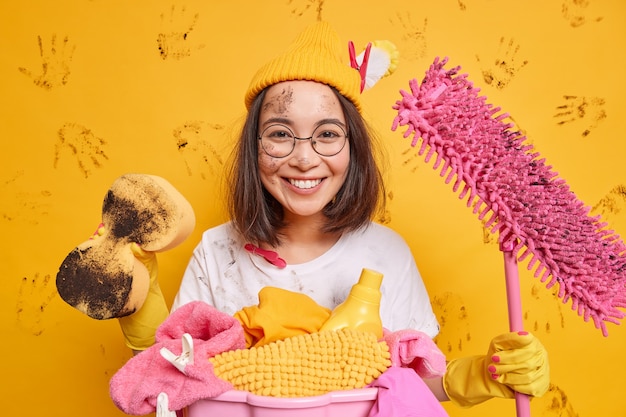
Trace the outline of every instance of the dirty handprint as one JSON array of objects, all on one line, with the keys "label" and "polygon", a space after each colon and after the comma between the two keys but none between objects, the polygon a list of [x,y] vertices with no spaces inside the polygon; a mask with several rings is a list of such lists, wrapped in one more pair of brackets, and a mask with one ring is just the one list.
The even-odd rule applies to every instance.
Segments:
[{"label": "dirty handprint", "polygon": [[39,224],[43,217],[49,214],[50,203],[47,201],[52,194],[49,190],[25,190],[26,185],[21,183],[21,179],[24,175],[24,171],[19,171],[12,177],[0,183],[0,200],[9,204],[4,204],[0,212],[0,218],[8,221],[21,220],[33,225]]},{"label": "dirty handprint", "polygon": [[606,112],[604,108],[605,100],[598,97],[581,97],[570,95],[564,95],[565,103],[557,107],[557,112],[554,116],[557,120],[558,125],[563,125],[575,122],[585,122],[586,126],[580,136],[587,137],[607,116]]},{"label": "dirty handprint", "polygon": [[533,398],[532,406],[534,410],[541,411],[540,417],[579,417],[579,413],[575,409],[570,398],[565,391],[555,384],[551,383],[549,387],[548,392],[541,397]]},{"label": "dirty handprint", "polygon": [[[500,37],[498,51],[491,67],[481,69],[485,83],[499,89],[505,88],[513,79],[522,68],[528,64],[528,60],[519,61],[518,54],[521,46],[512,39],[506,42],[504,37]],[[481,58],[477,55],[477,60],[480,64]]]},{"label": "dirty handprint", "polygon": [[441,328],[439,333],[435,339],[435,341],[439,348],[447,355],[455,352],[460,354],[471,340],[471,336],[469,324],[469,316],[463,299],[457,294],[449,292],[434,295],[431,300],[433,311],[436,315]]},{"label": "dirty handprint", "polygon": [[292,6],[291,13],[299,18],[311,10],[315,10],[318,22],[322,20],[322,12],[323,8],[324,0],[288,0],[288,5]]},{"label": "dirty handprint", "polygon": [[408,169],[410,173],[415,173],[419,168],[422,162],[422,158],[419,154],[418,150],[412,147],[408,147],[405,151],[402,152],[402,167]]},{"label": "dirty handprint", "polygon": [[70,73],[70,65],[75,48],[75,45],[71,45],[66,35],[61,42],[57,42],[56,34],[51,36],[49,47],[44,45],[44,42],[41,36],[38,36],[39,53],[42,61],[41,66],[41,73],[36,75],[30,70],[23,67],[18,68],[20,72],[32,79],[35,85],[48,90],[67,84]]},{"label": "dirty handprint", "polygon": [[564,0],[561,9],[563,18],[567,20],[571,27],[576,28],[583,25],[590,20],[598,22],[604,19],[601,17],[590,18],[589,13],[587,9],[590,4],[589,0]]},{"label": "dirty handprint", "polygon": [[592,207],[590,214],[595,215],[599,215],[602,217],[602,221],[607,221],[612,227],[624,216],[619,214],[625,212],[626,212],[626,185],[618,184],[612,189]]},{"label": "dirty handprint", "polygon": [[[190,44],[190,34],[196,26],[199,16],[199,12],[189,16],[185,7],[183,6],[178,14],[174,5],[170,8],[170,14],[168,19],[163,12],[161,18],[163,29],[158,35],[157,42],[160,55],[163,60],[173,59],[178,60],[191,56],[191,52],[194,46]],[[205,45],[202,44],[195,47],[197,49],[202,49]]]},{"label": "dirty handprint", "polygon": [[41,335],[44,331],[43,316],[47,307],[57,294],[56,288],[51,281],[51,275],[40,276],[37,272],[33,278],[23,277],[20,285],[16,307],[17,322],[20,327],[35,336]]},{"label": "dirty handprint", "polygon": [[527,298],[525,303],[523,317],[525,324],[532,333],[539,334],[543,333],[548,334],[559,329],[564,329],[566,326],[566,317],[562,308],[563,304],[558,297],[558,289],[554,287],[550,289],[546,289],[544,283],[535,283],[531,285],[530,294],[530,298]]},{"label": "dirty handprint", "polygon": [[428,19],[424,17],[422,25],[415,24],[409,11],[403,13],[397,13],[395,18],[390,19],[390,21],[394,26],[398,26],[403,30],[402,41],[403,56],[407,58],[407,60],[416,60],[425,56],[427,51],[426,31],[428,23]]},{"label": "dirty handprint", "polygon": [[55,147],[54,167],[56,169],[62,152],[66,150],[70,152],[76,159],[79,168],[86,179],[92,173],[92,169],[101,167],[104,160],[108,160],[107,156],[104,152],[103,148],[106,143],[103,139],[98,137],[89,129],[84,126],[74,123],[67,123],[58,130],[58,140]]},{"label": "dirty handprint", "polygon": [[211,124],[199,121],[191,121],[175,129],[173,133],[178,150],[184,155],[188,173],[191,176],[194,170],[192,167],[200,166],[199,168],[202,179],[206,179],[204,172],[204,167],[207,167],[213,177],[217,176],[222,171],[221,167],[224,163],[221,155],[211,143],[211,132],[218,131],[223,131],[224,126],[217,124]]}]

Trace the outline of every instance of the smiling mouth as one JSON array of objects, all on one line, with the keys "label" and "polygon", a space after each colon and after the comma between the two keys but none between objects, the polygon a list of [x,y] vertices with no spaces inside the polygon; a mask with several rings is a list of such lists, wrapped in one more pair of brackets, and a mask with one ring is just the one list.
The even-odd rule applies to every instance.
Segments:
[{"label": "smiling mouth", "polygon": [[290,184],[297,188],[302,189],[308,189],[313,188],[320,184],[322,181],[322,179],[306,180],[289,179]]}]

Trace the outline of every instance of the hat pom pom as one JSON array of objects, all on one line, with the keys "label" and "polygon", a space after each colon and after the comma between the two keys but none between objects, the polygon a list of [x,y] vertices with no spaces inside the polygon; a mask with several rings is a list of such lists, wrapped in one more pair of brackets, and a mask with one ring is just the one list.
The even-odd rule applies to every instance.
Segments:
[{"label": "hat pom pom", "polygon": [[[375,85],[379,80],[393,73],[397,68],[399,60],[399,52],[396,46],[391,42],[387,40],[377,40],[372,42],[364,78],[365,83],[364,90],[368,89]],[[365,50],[355,58],[359,66],[361,66],[365,55]]]}]

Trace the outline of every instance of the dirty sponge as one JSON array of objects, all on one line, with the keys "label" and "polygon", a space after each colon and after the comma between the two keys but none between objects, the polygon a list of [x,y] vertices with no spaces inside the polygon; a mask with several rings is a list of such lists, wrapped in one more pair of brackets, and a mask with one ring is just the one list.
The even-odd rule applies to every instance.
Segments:
[{"label": "dirty sponge", "polygon": [[138,244],[144,251],[161,252],[174,247],[188,237],[195,225],[195,215],[189,202],[165,179],[152,175],[131,173],[119,177],[112,185],[106,194],[102,206],[102,224],[95,236],[73,249],[62,262],[56,277],[57,289],[63,300],[80,311],[95,319],[118,318],[132,314],[140,308],[145,300],[150,284],[149,270],[132,254],[131,243]]}]

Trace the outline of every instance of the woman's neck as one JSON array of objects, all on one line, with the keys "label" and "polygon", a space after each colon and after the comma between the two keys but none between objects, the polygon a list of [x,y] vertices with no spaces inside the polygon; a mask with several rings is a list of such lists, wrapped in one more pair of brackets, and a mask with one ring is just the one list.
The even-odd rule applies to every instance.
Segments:
[{"label": "woman's neck", "polygon": [[310,261],[324,254],[337,242],[341,235],[340,233],[326,233],[321,230],[323,221],[320,218],[302,217],[287,219],[287,226],[281,231],[281,238],[282,242],[279,247],[273,248],[288,264],[298,264]]}]

